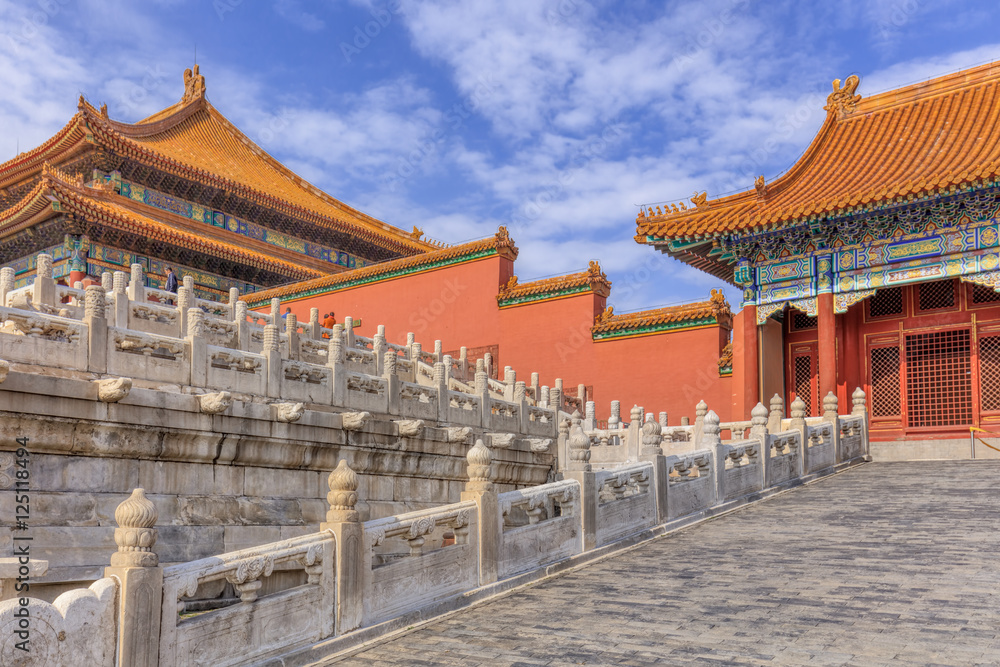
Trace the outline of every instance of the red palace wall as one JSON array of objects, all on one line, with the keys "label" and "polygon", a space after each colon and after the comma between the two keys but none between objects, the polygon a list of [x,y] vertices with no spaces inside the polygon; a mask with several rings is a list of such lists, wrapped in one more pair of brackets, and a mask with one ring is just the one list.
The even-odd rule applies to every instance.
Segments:
[{"label": "red palace wall", "polygon": [[681,416],[694,417],[694,405],[703,398],[725,421],[731,418],[731,378],[719,376],[718,359],[730,332],[718,326],[595,342],[590,331],[596,316],[604,311],[606,298],[592,292],[500,308],[497,301],[498,290],[513,274],[513,260],[495,256],[282,303],[282,313],[288,306],[300,321],[308,321],[311,308],[317,307],[321,316],[332,309],[340,323],[347,316],[363,319],[358,333],[371,337],[378,324],[384,324],[389,342],[405,343],[407,332],[413,332],[426,349],[432,349],[434,339],[441,339],[444,351],[498,346],[497,367],[512,366],[522,381],[529,382],[532,371],[540,374],[540,384],[553,386],[557,377],[563,379],[566,391],[573,396],[578,383],[592,387],[599,420],[607,418],[612,400],[620,400],[624,420],[634,403],[656,412],[667,410],[671,424],[678,424]]}]

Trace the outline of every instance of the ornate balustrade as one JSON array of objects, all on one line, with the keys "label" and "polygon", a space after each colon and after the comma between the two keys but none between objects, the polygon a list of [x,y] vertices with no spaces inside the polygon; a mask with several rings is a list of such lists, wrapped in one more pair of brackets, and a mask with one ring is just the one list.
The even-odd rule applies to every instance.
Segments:
[{"label": "ornate balustrade", "polygon": [[[796,405],[792,421],[802,428],[769,434],[767,408],[755,407],[747,441],[722,443],[718,416],[708,409],[701,417],[701,442],[709,447],[682,454],[663,455],[663,427],[658,421],[641,421],[643,411],[636,406],[624,438],[638,438],[641,461],[603,470],[590,468],[591,438],[576,415],[560,433],[569,453],[561,481],[504,493],[496,492],[491,452],[480,439],[468,452],[468,481],[459,503],[361,522],[357,511],[359,479],[343,459],[328,478],[330,510],[316,533],[162,568],[153,549],[157,539],[155,507],[139,489],[116,510],[115,541],[119,546],[103,579],[86,592],[67,593],[52,605],[31,600],[32,609],[54,629],[64,627],[75,656],[87,656],[87,664],[112,666],[117,652],[121,663],[169,666],[193,664],[227,665],[284,660],[330,638],[396,619],[404,623],[462,602],[470,593],[543,571],[552,564],[584,558],[587,553],[623,540],[631,541],[705,518],[835,469],[821,448],[829,448],[840,466],[860,462],[867,449],[863,395],[855,394],[855,415],[823,415],[832,420],[809,426]],[[266,356],[213,347],[208,350],[219,366],[228,353],[228,373],[249,362],[265,363]],[[403,384],[417,403],[433,405],[433,389],[414,383],[399,383],[390,373],[386,386]],[[232,591],[230,600],[220,600],[213,609],[190,615],[189,600],[210,598],[213,591]],[[358,428],[368,413],[345,414],[343,428]],[[98,631],[83,634],[73,630],[88,613]],[[0,628],[0,644],[8,645],[15,627]],[[818,474],[801,462],[811,451]],[[451,396],[492,399],[450,391]],[[439,381],[444,371],[441,361],[435,368]],[[15,602],[0,602],[0,613]],[[505,439],[491,437],[496,447]]]},{"label": "ornate balustrade", "polygon": [[[250,313],[233,290],[228,305],[195,298],[190,280],[174,294],[142,286],[142,267],[135,265],[130,276],[122,272],[106,275],[103,283],[83,290],[56,286],[52,278],[40,273],[35,284],[19,290],[4,288],[3,301],[18,307],[0,307],[0,358],[18,362],[199,388],[229,390],[271,398],[419,419],[542,438],[554,438],[557,430],[556,410],[530,406],[524,386],[514,401],[515,388],[501,383],[498,390],[490,390],[488,382],[468,384],[463,379],[470,369],[464,350],[458,361],[441,353],[439,340],[433,353],[425,353],[415,340],[404,346],[387,344],[383,326],[372,339],[354,333],[352,320],[328,330],[320,328],[315,308],[309,323],[299,323],[292,314],[280,319],[281,302],[272,301],[270,314]],[[79,304],[60,304],[62,298]]]}]

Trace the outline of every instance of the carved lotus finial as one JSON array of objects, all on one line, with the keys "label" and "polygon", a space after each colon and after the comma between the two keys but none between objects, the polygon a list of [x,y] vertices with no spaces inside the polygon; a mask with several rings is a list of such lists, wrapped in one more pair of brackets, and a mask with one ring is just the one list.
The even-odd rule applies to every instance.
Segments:
[{"label": "carved lotus finial", "polygon": [[487,491],[492,489],[492,456],[489,449],[485,445],[482,439],[478,439],[467,455],[468,466],[467,470],[469,481],[466,486],[467,491]]},{"label": "carved lotus finial", "polygon": [[158,518],[158,514],[155,505],[146,498],[142,488],[136,488],[128,498],[118,506],[115,512],[115,520],[119,527],[115,529],[114,538],[119,550],[111,557],[111,566],[116,567],[155,567],[158,563],[158,556],[151,550],[158,536],[154,527]]},{"label": "carved lotus finial", "polygon": [[328,481],[329,492],[327,498],[331,508],[327,513],[327,522],[355,522],[359,520],[359,516],[355,508],[358,498],[357,490],[359,486],[359,479],[357,475],[348,465],[346,459],[341,459],[334,471],[329,474]]},{"label": "carved lotus finial", "polygon": [[702,399],[696,406],[696,416],[705,416],[707,412],[708,408],[707,403]]},{"label": "carved lotus finial", "polygon": [[751,410],[752,423],[757,424],[766,424],[767,418],[769,413],[767,408],[759,401],[758,404]]},{"label": "carved lotus finial", "polygon": [[830,413],[836,413],[839,406],[839,398],[831,391],[823,398],[823,407],[824,411]]},{"label": "carved lotus finial", "polygon": [[791,403],[791,415],[793,419],[804,419],[806,415],[806,405],[800,396],[796,396],[795,400]]},{"label": "carved lotus finial", "polygon": [[591,455],[590,449],[591,443],[589,436],[586,434],[578,422],[575,422],[570,428],[567,443],[568,446],[571,469],[584,470],[590,470],[590,466],[589,462]]},{"label": "carved lotus finial", "polygon": [[642,443],[644,447],[659,449],[662,438],[662,426],[655,420],[649,420],[644,423],[641,430],[642,434]]},{"label": "carved lotus finial", "polygon": [[713,410],[709,410],[706,414],[704,420],[704,433],[708,435],[717,435],[721,432],[720,425],[720,418]]}]

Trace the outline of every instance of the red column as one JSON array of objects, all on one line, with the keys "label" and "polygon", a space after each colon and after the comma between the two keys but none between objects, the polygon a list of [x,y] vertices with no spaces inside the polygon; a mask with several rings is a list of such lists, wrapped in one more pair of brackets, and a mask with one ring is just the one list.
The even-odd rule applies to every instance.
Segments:
[{"label": "red column", "polygon": [[73,287],[77,281],[82,281],[87,275],[85,271],[81,271],[71,270],[69,274],[68,281],[68,287]]},{"label": "red column", "polygon": [[837,389],[835,319],[832,292],[818,294],[818,335],[819,375],[819,400],[816,404],[822,406],[822,400],[830,391],[836,395]]},{"label": "red column", "polygon": [[744,382],[743,391],[745,411],[745,418],[749,418],[749,413],[760,400],[759,389],[759,339],[758,326],[756,321],[757,315],[757,309],[755,305],[748,305],[743,308],[744,318],[743,325],[744,339],[743,343],[744,373]]}]

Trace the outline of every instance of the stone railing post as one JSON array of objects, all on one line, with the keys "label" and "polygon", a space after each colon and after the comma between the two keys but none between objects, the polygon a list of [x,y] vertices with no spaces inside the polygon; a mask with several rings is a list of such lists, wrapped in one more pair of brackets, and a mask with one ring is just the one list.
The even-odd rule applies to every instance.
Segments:
[{"label": "stone railing post", "polygon": [[540,377],[538,372],[532,372],[530,378],[531,397],[535,404],[538,405],[540,400]]},{"label": "stone railing post", "polygon": [[[434,384],[438,391],[438,414],[440,422],[448,422],[448,415],[450,402],[448,398],[448,384],[446,379],[445,364],[441,361],[436,361],[433,366],[434,376]],[[484,416],[487,414],[488,406],[484,410]],[[488,424],[484,423],[487,428]]]},{"label": "stone railing post", "polygon": [[386,379],[387,383],[388,407],[389,414],[394,415],[398,415],[402,413],[402,408],[400,396],[400,378],[396,375],[397,353],[390,349],[384,356],[384,360],[382,366],[382,377]]},{"label": "stone railing post", "polygon": [[262,355],[265,357],[267,366],[267,396],[274,398],[281,398],[282,367],[282,357],[279,349],[280,339],[278,325],[274,324],[269,324],[264,327]]},{"label": "stone railing post", "polygon": [[186,338],[190,348],[190,362],[191,386],[204,387],[207,383],[208,360],[207,353],[207,342],[205,336],[204,312],[200,308],[194,307],[188,310]]},{"label": "stone railing post", "polygon": [[751,411],[751,425],[749,437],[759,442],[759,456],[761,475],[761,489],[766,488],[769,477],[770,457],[770,435],[768,431],[768,409],[759,402]]},{"label": "stone railing post", "polygon": [[348,349],[354,349],[356,345],[353,316],[348,316],[344,318],[344,323],[343,323],[346,336],[345,344]]},{"label": "stone railing post", "polygon": [[517,381],[514,386],[513,397],[513,402],[518,404],[518,410],[520,429],[521,434],[527,434],[530,424],[527,396],[527,389],[525,381]]},{"label": "stone railing post", "polygon": [[586,430],[592,430],[596,429],[596,405],[594,401],[587,401],[584,407],[585,413],[583,424],[583,428]]},{"label": "stone railing post", "polygon": [[109,271],[104,271],[101,275],[101,286],[106,292],[111,292],[113,289],[113,273]]},{"label": "stone railing post", "polygon": [[661,446],[663,436],[661,423],[649,419],[641,428],[642,446],[640,453],[639,460],[653,463],[653,489],[656,500],[658,523],[666,522],[668,516],[667,507],[667,494],[668,476],[666,458],[663,454]]},{"label": "stone railing post", "polygon": [[435,340],[434,349],[434,357],[435,361],[442,361],[443,351],[443,345],[441,340]]},{"label": "stone railing post", "polygon": [[507,366],[504,368],[504,372],[503,383],[504,381],[503,399],[507,401],[513,401],[513,388],[516,381],[516,373],[511,366]]},{"label": "stone railing post", "polygon": [[476,368],[474,379],[474,390],[476,394],[481,396],[488,393],[488,377],[485,368],[485,362],[481,359],[477,359]]},{"label": "stone railing post", "polygon": [[789,430],[799,431],[801,439],[799,476],[804,477],[808,470],[809,443],[807,435],[806,412],[806,405],[800,396],[796,396],[790,407],[791,422],[790,420]]},{"label": "stone railing post", "polygon": [[842,462],[842,456],[840,438],[840,431],[838,410],[839,404],[839,398],[831,391],[823,399],[823,421],[831,424],[832,436],[834,451],[834,464]]},{"label": "stone railing post", "polygon": [[468,351],[466,346],[461,346],[459,360],[460,378],[462,382],[468,383],[470,376],[469,372]]},{"label": "stone railing post", "polygon": [[331,401],[333,406],[344,406],[346,401],[346,376],[344,367],[345,357],[343,324],[334,324],[328,345],[327,366],[332,370],[332,392]]},{"label": "stone railing post", "polygon": [[270,306],[271,324],[280,325],[281,321],[281,302],[279,298],[275,297],[270,300]]},{"label": "stone railing post", "polygon": [[182,278],[182,284],[189,289],[189,290],[193,300],[196,296],[195,289],[195,285],[194,276],[187,275]]},{"label": "stone railing post", "polygon": [[585,551],[595,549],[597,541],[597,511],[599,499],[599,490],[596,483],[596,475],[589,462],[591,454],[590,449],[590,438],[583,430],[579,413],[575,413],[570,424],[567,439],[567,447],[568,459],[564,473],[564,478],[577,480],[581,486],[581,527],[583,534],[583,547]]},{"label": "stone railing post", "polygon": [[88,368],[89,372],[103,373],[107,372],[108,326],[106,316],[105,291],[100,285],[90,285],[85,289],[84,314],[83,320],[88,328]]},{"label": "stone railing post", "polygon": [[241,351],[250,351],[250,344],[249,323],[247,322],[248,312],[248,307],[246,301],[237,301],[234,307],[234,320],[237,332],[237,338],[238,346]]},{"label": "stone railing post", "polygon": [[708,407],[705,401],[701,400],[696,406],[695,413],[695,422],[693,432],[693,438],[694,448],[697,449],[705,448],[700,444],[704,426],[704,420],[708,411]]},{"label": "stone railing post", "polygon": [[620,401],[616,400],[612,400],[610,407],[610,413],[608,423],[608,430],[618,430],[621,422],[620,417]]},{"label": "stone railing post", "polygon": [[713,460],[713,468],[716,474],[715,487],[715,504],[721,504],[724,500],[725,496],[726,446],[722,444],[721,436],[720,419],[714,411],[708,410],[703,418],[701,443],[698,449],[707,449],[712,452]]},{"label": "stone railing post", "polygon": [[658,415],[658,422],[662,428],[666,428],[668,425],[668,413],[664,411],[660,411]]},{"label": "stone railing post", "polygon": [[380,375],[383,371],[384,361],[388,347],[385,335],[385,325],[378,325],[377,331],[373,338],[373,351],[375,356],[376,366],[376,375]]},{"label": "stone railing post", "polygon": [[[113,275],[112,284],[113,314],[113,325],[120,328],[128,328],[128,320],[130,306],[127,291],[127,285],[126,274],[121,271],[115,271]],[[182,334],[183,330],[177,333]]]},{"label": "stone railing post", "polygon": [[322,334],[321,330],[322,326],[319,319],[319,308],[310,308],[310,315],[308,337],[314,340],[322,340]]},{"label": "stone railing post", "polygon": [[329,492],[327,498],[330,508],[327,513],[325,522],[320,524],[320,530],[333,532],[336,543],[336,634],[340,635],[360,627],[363,619],[363,611],[365,568],[363,529],[359,514],[355,508],[358,498],[357,490],[359,485],[358,475],[347,465],[346,460],[341,459],[336,468],[328,477]]},{"label": "stone railing post", "polygon": [[852,394],[852,416],[859,416],[863,418],[862,432],[863,442],[863,453],[866,460],[871,461],[868,417],[867,412],[866,393],[858,386]]},{"label": "stone railing post", "polygon": [[229,289],[229,314],[230,318],[235,319],[236,315],[236,304],[239,303],[239,289],[234,287]]},{"label": "stone railing post", "polygon": [[498,500],[498,496],[492,481],[492,455],[480,438],[467,454],[469,480],[461,494],[461,501],[472,500],[476,502],[479,515],[479,578],[481,586],[498,581],[500,548],[503,526]]},{"label": "stone railing post", "polygon": [[563,382],[561,378],[557,378],[555,382],[555,386],[550,389],[550,408],[554,409],[558,419],[559,412],[564,410],[563,397]]},{"label": "stone railing post", "polygon": [[444,377],[446,386],[450,386],[450,380],[452,377],[452,368],[453,358],[449,355],[443,355],[440,360],[443,364],[444,372]]},{"label": "stone railing post", "polygon": [[414,381],[418,383],[419,371],[416,365],[421,362],[422,350],[422,345],[418,342],[414,342],[409,345],[410,354],[410,358],[413,362],[414,377]]},{"label": "stone railing post", "polygon": [[285,352],[285,357],[290,360],[299,360],[299,339],[297,319],[295,313],[288,313],[285,322],[286,337],[287,337]]},{"label": "stone railing post", "polygon": [[153,667],[158,664],[163,572],[153,548],[157,538],[156,524],[158,517],[155,505],[145,497],[143,488],[138,488],[115,510],[115,519],[118,526],[113,533],[118,549],[111,557],[110,567],[105,568],[104,576],[115,578],[119,584],[119,603],[117,607],[117,664],[124,666],[144,666]]},{"label": "stone railing post", "polygon": [[145,291],[145,278],[143,268],[141,264],[136,263],[131,265],[131,273],[127,292],[129,300],[139,303],[146,302]]},{"label": "stone railing post", "polygon": [[535,404],[539,405],[539,406],[548,408],[550,405],[550,388],[546,385],[542,385],[539,389],[539,397]]},{"label": "stone railing post", "polygon": [[643,410],[639,405],[634,405],[630,412],[630,421],[626,437],[628,449],[628,461],[638,461],[641,449],[642,437],[643,415]]},{"label": "stone railing post", "polygon": [[767,426],[769,433],[774,434],[782,431],[781,425],[784,417],[784,402],[782,397],[777,393],[770,399],[770,409]]},{"label": "stone railing post", "polygon": [[188,313],[194,304],[194,297],[191,289],[184,285],[178,286],[177,299],[177,308],[179,315],[179,328],[178,337],[185,337],[188,327]]},{"label": "stone railing post", "polygon": [[36,275],[33,288],[32,301],[36,306],[42,304],[58,308],[56,296],[56,285],[53,275],[53,259],[51,255],[43,253],[37,256],[36,265]]},{"label": "stone railing post", "polygon": [[15,270],[11,267],[0,268],[0,306],[6,307],[7,303],[7,294],[14,289]]}]

